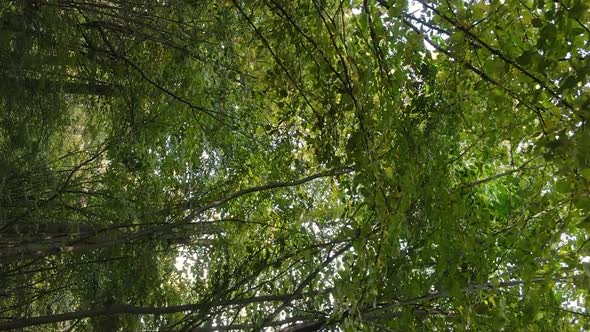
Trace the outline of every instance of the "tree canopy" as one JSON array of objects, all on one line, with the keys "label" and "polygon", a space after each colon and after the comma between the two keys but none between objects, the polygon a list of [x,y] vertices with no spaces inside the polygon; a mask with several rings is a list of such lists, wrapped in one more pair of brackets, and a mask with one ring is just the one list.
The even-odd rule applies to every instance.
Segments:
[{"label": "tree canopy", "polygon": [[210,0],[13,0],[0,3],[0,330],[47,331],[458,331],[580,331],[590,329],[590,128],[590,3],[584,0]]}]

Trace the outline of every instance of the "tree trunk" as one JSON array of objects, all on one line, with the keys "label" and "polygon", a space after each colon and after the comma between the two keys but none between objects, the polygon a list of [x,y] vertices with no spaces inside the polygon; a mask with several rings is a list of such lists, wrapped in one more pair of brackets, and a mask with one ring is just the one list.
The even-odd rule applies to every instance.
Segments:
[{"label": "tree trunk", "polygon": [[101,96],[114,96],[118,91],[110,85],[104,84],[88,83],[68,82],[39,79],[21,78],[17,79],[9,77],[5,77],[1,79],[0,87],[1,91],[10,96],[12,91],[17,92],[22,90],[22,89],[36,93],[61,92],[68,94],[90,95]]}]

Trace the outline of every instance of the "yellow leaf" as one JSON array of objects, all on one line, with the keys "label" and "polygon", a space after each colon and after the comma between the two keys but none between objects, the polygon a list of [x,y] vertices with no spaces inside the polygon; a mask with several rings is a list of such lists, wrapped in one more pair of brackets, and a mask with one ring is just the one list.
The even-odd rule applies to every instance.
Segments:
[{"label": "yellow leaf", "polygon": [[394,172],[393,168],[388,166],[389,167],[385,167],[384,170],[385,175],[388,179],[392,179],[394,174]]}]

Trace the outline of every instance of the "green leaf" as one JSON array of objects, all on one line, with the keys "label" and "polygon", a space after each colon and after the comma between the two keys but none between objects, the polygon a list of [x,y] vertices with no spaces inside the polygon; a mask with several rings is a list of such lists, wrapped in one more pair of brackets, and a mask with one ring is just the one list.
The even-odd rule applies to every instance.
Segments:
[{"label": "green leaf", "polygon": [[563,90],[572,88],[576,86],[578,81],[578,80],[575,76],[571,75],[563,79],[560,85],[560,89]]},{"label": "green leaf", "polygon": [[[586,217],[580,222],[576,224],[576,227],[583,229],[587,231],[590,231],[590,218],[588,217]],[[590,210],[590,204],[587,209],[588,210]]]},{"label": "green leaf", "polygon": [[570,190],[570,183],[568,179],[561,179],[555,183],[555,190],[560,193],[568,193]]},{"label": "green leaf", "polygon": [[531,22],[534,27],[539,28],[543,26],[543,21],[540,19],[535,17],[535,18],[532,19]]},{"label": "green leaf", "polygon": [[516,59],[517,62],[522,65],[526,65],[530,64],[532,59],[531,58],[531,54],[528,52],[526,52],[521,55],[521,56]]},{"label": "green leaf", "polygon": [[590,211],[590,197],[586,197],[582,196],[583,197],[579,197],[574,200],[574,206],[579,209],[583,211]]}]

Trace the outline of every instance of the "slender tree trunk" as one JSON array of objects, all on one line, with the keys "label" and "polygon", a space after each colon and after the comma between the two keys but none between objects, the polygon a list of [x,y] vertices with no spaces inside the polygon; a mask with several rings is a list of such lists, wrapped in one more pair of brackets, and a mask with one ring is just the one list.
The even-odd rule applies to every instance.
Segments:
[{"label": "slender tree trunk", "polygon": [[[208,310],[214,306],[225,305],[245,305],[257,303],[274,302],[279,302],[291,299],[298,299],[319,294],[321,292],[314,292],[312,293],[292,294],[261,296],[242,299],[234,299],[229,301],[213,303],[191,304],[163,307],[139,307],[121,304],[117,304],[104,307],[59,314],[26,318],[4,322],[0,322],[0,330],[16,329],[74,320],[87,318],[127,314],[144,315],[158,315],[182,312]],[[223,331],[223,328],[212,327],[205,329],[197,329],[197,331]],[[270,326],[276,325],[272,323]]]},{"label": "slender tree trunk", "polygon": [[100,226],[87,224],[57,223],[16,223],[11,223],[2,225],[0,222],[0,234],[3,237],[11,237],[23,235],[34,236],[39,235],[55,237],[56,236],[72,235],[77,234],[91,234],[101,228]]},{"label": "slender tree trunk", "polygon": [[112,97],[117,93],[117,89],[110,85],[104,84],[71,82],[61,81],[56,81],[41,79],[21,78],[17,79],[5,76],[0,84],[0,89],[6,93],[16,90],[17,91],[24,89],[35,93],[54,92],[62,92],[68,94],[93,95],[98,96],[107,96]]},{"label": "slender tree trunk", "polygon": [[[306,293],[296,292],[291,294],[260,296],[242,299],[235,299],[223,302],[191,304],[163,307],[139,307],[120,304],[104,307],[59,314],[33,317],[9,321],[0,323],[0,330],[15,329],[80,319],[105,316],[128,314],[143,315],[158,315],[190,311],[197,311],[208,310],[216,306],[241,305],[270,302],[288,302],[298,299],[308,298],[326,292],[310,292]],[[387,305],[370,310],[363,315],[367,320],[373,320],[385,317],[395,317],[400,314],[389,310],[426,302],[441,298],[451,297],[450,293],[442,291]],[[515,287],[530,283],[539,283],[546,282],[547,278],[537,278],[529,280],[515,280],[494,285],[489,283],[468,285],[461,290],[464,294]],[[317,318],[312,319],[300,317],[286,319],[288,321],[268,321],[261,327],[267,327],[287,324],[291,322],[301,322],[282,330],[291,332],[298,331],[312,331],[319,326]],[[255,328],[255,325],[230,325],[204,328],[197,328],[193,331],[207,332],[212,331],[224,331],[236,329]],[[313,329],[303,330],[308,327]]]}]

